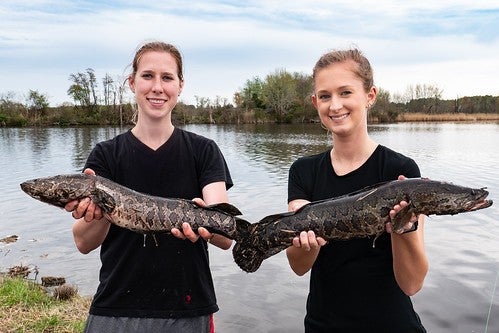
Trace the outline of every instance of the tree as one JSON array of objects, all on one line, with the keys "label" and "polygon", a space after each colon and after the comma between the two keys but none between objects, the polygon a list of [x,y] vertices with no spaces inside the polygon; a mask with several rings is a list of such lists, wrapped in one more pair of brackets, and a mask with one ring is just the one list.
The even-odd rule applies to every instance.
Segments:
[{"label": "tree", "polygon": [[313,80],[311,75],[299,73],[294,72],[293,75],[293,80],[295,81],[296,99],[296,107],[298,115],[301,116],[301,122],[303,122],[306,117],[312,117],[316,115],[315,109],[311,101],[311,95],[313,92]]},{"label": "tree", "polygon": [[391,101],[391,97],[390,92],[381,88],[378,88],[376,99],[376,101],[372,109],[368,114],[368,122],[371,116],[377,118],[378,122],[389,122],[394,121],[397,117],[398,113],[395,106]]},{"label": "tree", "polygon": [[35,90],[29,90],[27,100],[27,107],[29,114],[33,118],[36,123],[39,117],[43,116],[45,112],[49,105],[48,99],[46,95],[42,94]]},{"label": "tree", "polygon": [[111,103],[111,97],[117,93],[114,90],[114,84],[113,86],[114,81],[110,75],[106,73],[105,77],[102,80],[104,91],[104,104],[107,108]]},{"label": "tree", "polygon": [[69,78],[73,83],[70,87],[67,92],[73,99],[75,103],[96,113],[98,102],[96,89],[97,85],[95,74],[93,69],[87,68],[85,73],[79,72],[75,74],[70,74]]},{"label": "tree", "polygon": [[272,74],[267,75],[263,89],[264,102],[270,112],[274,114],[278,122],[283,122],[287,114],[289,113],[296,101],[297,96],[296,89],[296,83],[291,74],[284,69],[278,69]]},{"label": "tree", "polygon": [[424,84],[418,84],[414,86],[410,85],[407,87],[404,99],[405,99],[408,107],[408,112],[439,113],[439,106],[443,91],[436,86]]},{"label": "tree", "polygon": [[247,111],[253,109],[262,109],[265,107],[263,99],[263,88],[264,84],[259,77],[255,77],[247,80],[243,89],[235,93],[234,97],[234,101],[237,107],[243,108]]},{"label": "tree", "polygon": [[213,124],[214,122],[215,124],[213,117],[213,110],[210,106],[211,103],[210,98],[205,97],[201,97],[197,95],[195,95],[196,104],[196,108],[199,109],[207,110],[208,112],[208,114],[209,122]]}]

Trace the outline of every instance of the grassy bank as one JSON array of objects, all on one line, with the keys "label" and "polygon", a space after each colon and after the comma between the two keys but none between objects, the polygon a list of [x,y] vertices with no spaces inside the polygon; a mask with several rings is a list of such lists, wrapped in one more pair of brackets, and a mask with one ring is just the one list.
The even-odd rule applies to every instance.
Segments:
[{"label": "grassy bank", "polygon": [[67,300],[60,300],[55,298],[46,291],[46,289],[36,282],[20,277],[10,277],[6,275],[0,275],[0,332],[41,332],[45,333],[52,332],[70,333],[83,331],[84,326],[90,303],[90,299],[81,297],[76,295]]},{"label": "grassy bank", "polygon": [[489,121],[499,121],[499,114],[475,113],[472,114],[458,113],[432,114],[420,113],[405,113],[397,116],[397,121],[400,122],[460,122]]}]

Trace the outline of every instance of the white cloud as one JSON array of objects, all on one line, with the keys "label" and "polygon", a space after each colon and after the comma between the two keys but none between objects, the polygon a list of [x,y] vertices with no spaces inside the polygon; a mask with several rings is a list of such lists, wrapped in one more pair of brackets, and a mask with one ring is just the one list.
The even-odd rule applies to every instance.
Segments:
[{"label": "white cloud", "polygon": [[393,92],[403,91],[408,84],[422,83],[435,84],[444,89],[444,97],[453,98],[457,95],[499,94],[499,70],[496,64],[499,51],[498,19],[499,7],[491,2],[462,0],[405,2],[395,1],[371,2],[334,1],[324,0],[291,2],[282,0],[266,1],[181,1],[155,2],[145,5],[130,1],[109,2],[35,1],[8,1],[0,4],[0,71],[5,79],[0,81],[0,95],[9,91],[25,93],[30,89],[47,93],[53,105],[68,100],[69,75],[92,67],[100,80],[105,74],[122,75],[131,61],[136,47],[145,40],[159,39],[171,42],[179,46],[184,56],[186,73],[186,86],[183,97],[187,102],[194,103],[194,95],[213,98],[218,95],[232,100],[232,94],[248,80],[256,76],[263,77],[278,68],[308,73],[320,55],[331,48],[342,48],[356,45],[365,52],[373,64],[378,85]]}]

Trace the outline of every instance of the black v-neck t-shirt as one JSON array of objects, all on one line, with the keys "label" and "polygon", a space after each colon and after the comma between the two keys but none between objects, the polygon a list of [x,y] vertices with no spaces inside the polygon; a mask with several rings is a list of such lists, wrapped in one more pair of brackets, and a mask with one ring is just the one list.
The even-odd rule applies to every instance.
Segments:
[{"label": "black v-neck t-shirt", "polygon": [[[111,224],[109,232],[101,247],[100,256],[102,264],[99,278],[100,282],[90,309],[90,314],[107,316],[166,318],[199,316],[210,314],[218,310],[210,268],[206,241],[201,239],[194,243],[176,238],[170,234],[142,235]],[[223,155],[214,141],[176,127],[169,140],[155,151],[139,141],[130,130],[110,140],[98,143],[89,156],[85,168],[91,168],[100,176],[105,177],[136,191],[162,197],[191,199],[202,196],[202,188],[213,182],[223,181],[229,189],[233,184]]]},{"label": "black v-neck t-shirt", "polygon": [[[307,312],[305,320],[305,332],[398,332],[426,332],[413,308],[411,300],[399,287],[394,276],[390,234],[385,233],[376,239],[373,247],[374,237],[355,239],[344,241],[331,241],[321,249],[311,271],[310,280],[310,289],[307,302]],[[297,199],[316,201],[340,196],[378,183],[397,179],[400,174],[409,177],[420,177],[420,172],[416,163],[411,159],[386,147],[379,145],[367,161],[357,169],[340,177],[334,172],[329,151],[313,156],[303,157],[294,162],[289,171],[288,202]]]}]

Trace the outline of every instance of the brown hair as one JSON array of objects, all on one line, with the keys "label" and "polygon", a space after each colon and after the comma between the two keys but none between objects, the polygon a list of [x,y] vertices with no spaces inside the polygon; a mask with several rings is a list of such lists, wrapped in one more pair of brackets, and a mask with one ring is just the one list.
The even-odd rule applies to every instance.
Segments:
[{"label": "brown hair", "polygon": [[350,60],[354,61],[358,66],[352,70],[357,77],[362,80],[365,91],[368,92],[374,84],[373,76],[373,72],[370,64],[368,60],[360,50],[353,48],[354,49],[342,50],[334,50],[322,55],[320,59],[316,63],[313,69],[313,79],[315,80],[317,74],[320,70],[324,69],[330,65],[337,63],[344,62]]},{"label": "brown hair", "polygon": [[137,71],[139,62],[143,54],[150,51],[154,51],[165,52],[171,54],[175,60],[177,64],[178,72],[177,74],[180,80],[183,81],[183,66],[182,57],[179,50],[175,46],[171,44],[159,41],[152,41],[145,44],[138,48],[135,54],[132,64],[132,72],[131,76],[135,76]]}]

